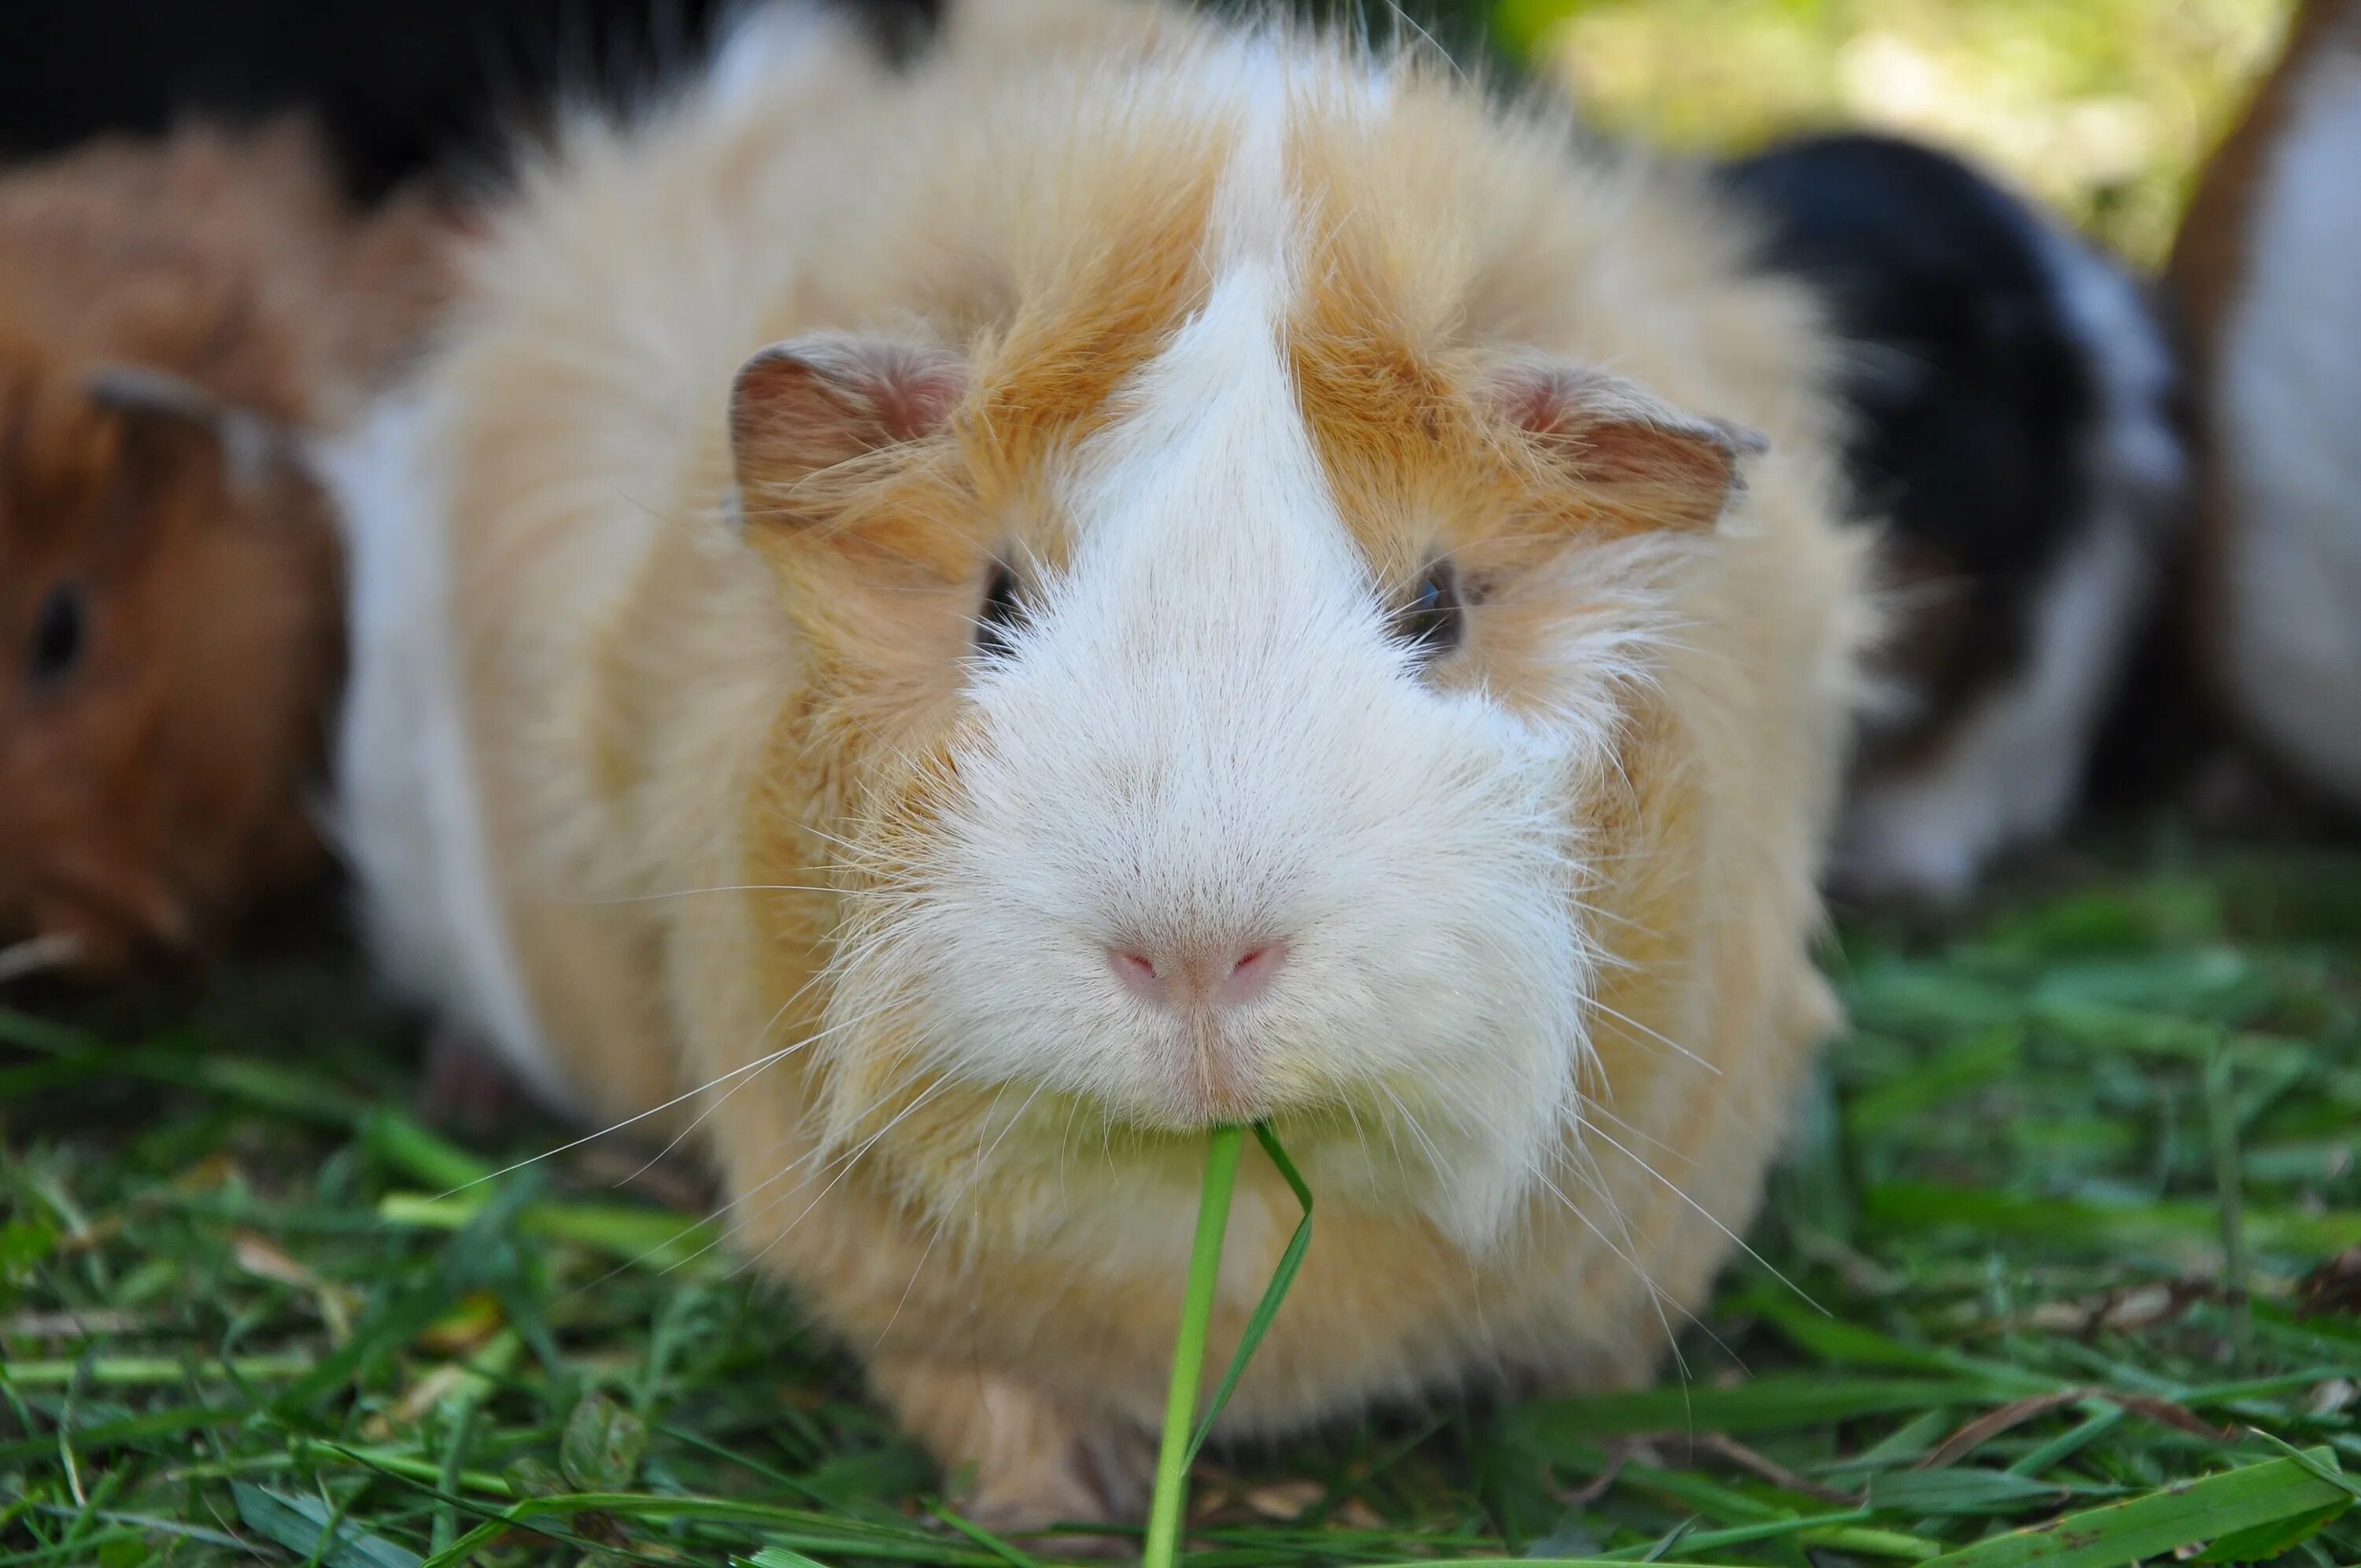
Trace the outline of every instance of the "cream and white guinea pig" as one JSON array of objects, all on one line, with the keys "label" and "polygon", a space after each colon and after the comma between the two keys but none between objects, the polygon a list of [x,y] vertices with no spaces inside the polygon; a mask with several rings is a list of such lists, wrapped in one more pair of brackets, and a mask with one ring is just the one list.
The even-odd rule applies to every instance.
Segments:
[{"label": "cream and white guinea pig", "polygon": [[2169,333],[2128,269],[1957,158],[1892,136],[1852,133],[1804,137],[1725,167],[1721,175],[1761,216],[1765,263],[1822,290],[1846,345],[1847,463],[1859,506],[1882,522],[1881,575],[1892,607],[1888,634],[1872,661],[1873,688],[1831,872],[1835,885],[1852,895],[1955,898],[2001,853],[2058,833],[2081,802],[2085,777],[2186,541],[2188,461],[2178,410],[2181,377]]},{"label": "cream and white guinea pig", "polygon": [[[973,1464],[975,1515],[1008,1528],[1135,1510],[1163,1395],[1207,1127],[1269,1117],[1321,1198],[1318,1238],[1223,1428],[1259,1434],[1479,1380],[1579,1390],[1642,1382],[1752,1216],[1797,1076],[1836,1011],[1807,955],[1862,623],[1860,539],[1841,523],[1826,342],[1801,291],[1748,270],[1745,234],[1700,177],[1586,159],[1553,114],[1505,111],[1434,60],[1104,0],[956,9],[930,55],[890,71],[827,13],[768,12],[734,37],[702,87],[652,123],[579,130],[496,221],[440,352],[332,461],[353,522],[355,674],[342,749],[346,833],[387,968],[584,1116],[695,1124],[730,1193],[729,1234],[867,1363],[876,1391],[948,1466]],[[1258,1161],[1242,1180],[1222,1278],[1215,1354],[1226,1354],[1293,1222],[1293,1199]]]},{"label": "cream and white guinea pig", "polygon": [[2189,321],[2197,367],[2204,475],[2194,618],[2202,665],[2235,727],[2287,768],[2350,809],[2361,812],[2361,288],[2355,283],[2361,230],[2361,5],[2349,0],[2307,0],[2296,16],[2289,46],[2241,123],[2206,168],[2177,241],[2170,273]]}]

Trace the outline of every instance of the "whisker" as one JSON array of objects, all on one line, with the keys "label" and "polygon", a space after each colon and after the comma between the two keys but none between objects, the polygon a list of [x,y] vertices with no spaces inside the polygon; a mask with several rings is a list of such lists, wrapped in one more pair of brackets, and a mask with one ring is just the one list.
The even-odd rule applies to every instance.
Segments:
[{"label": "whisker", "polygon": [[[568,1293],[569,1299],[598,1287],[631,1268],[639,1266],[774,1186],[824,1151],[824,1146],[815,1146],[749,1188],[728,1198],[653,1245],[618,1264]],[[690,1265],[731,1240],[758,1212],[725,1227],[721,1234],[671,1266],[664,1272]],[[891,1091],[876,1102],[881,1105],[893,1097]],[[759,1212],[768,1212],[774,1202]]]},{"label": "whisker", "polygon": [[1832,1311],[1804,1290],[1717,1216],[1705,1208],[1679,1186],[1655,1170],[1653,1167],[1604,1131],[1586,1124],[1586,1131],[1600,1138],[1640,1167],[1648,1176],[1659,1182],[1806,1303],[1825,1316],[1835,1317]]},{"label": "whisker", "polygon": [[[740,1206],[746,1204],[827,1151],[827,1145],[817,1145],[752,1186],[729,1198],[699,1218],[684,1225],[670,1236],[570,1293],[577,1295],[642,1264]],[[756,1221],[784,1201],[788,1194],[782,1194],[758,1210],[740,1217],[711,1240],[660,1272],[668,1273],[687,1266],[729,1243]],[[902,1091],[901,1084],[883,1094],[862,1116],[865,1118]],[[857,1156],[862,1149],[854,1149],[850,1156]]]},{"label": "whisker", "polygon": [[1609,1006],[1594,995],[1587,999],[1587,1004],[1594,1010],[1662,1044],[1670,1049],[1718,1076],[1723,1072],[1719,1065],[1706,1058],[1667,1036]]},{"label": "whisker", "polygon": [[[1598,1242],[1633,1271],[1646,1292],[1665,1335],[1670,1353],[1685,1383],[1691,1374],[1677,1343],[1677,1336],[1666,1310],[1668,1304],[1690,1324],[1702,1326],[1694,1311],[1671,1300],[1632,1253],[1604,1232],[1591,1217],[1543,1171],[1534,1171],[1534,1177]],[[1609,1209],[1616,1208],[1610,1197]]]},{"label": "whisker", "polygon": [[733,1278],[762,1261],[785,1237],[793,1232],[819,1203],[825,1201],[851,1172],[861,1158],[898,1124],[950,1086],[951,1080],[940,1078],[866,1140],[842,1157],[840,1170],[817,1196],[765,1245],[733,1271]]},{"label": "whisker", "polygon": [[[1023,1118],[1048,1086],[1039,1084],[1031,1091],[988,1148],[981,1156],[975,1165],[973,1179],[980,1184],[983,1170],[992,1157]],[[997,1107],[999,1096],[995,1095],[993,1107]]]},{"label": "whisker", "polygon": [[[638,1169],[613,1184],[618,1188],[638,1179],[673,1151],[733,1096],[754,1080],[754,1074],[749,1073],[703,1109]],[[882,1014],[887,1008],[883,1006],[825,1026],[787,1047],[761,1059],[764,1068],[842,1029],[855,1027]],[[818,981],[817,974],[781,1004],[756,1036],[758,1043],[770,1033],[783,1015]]]},{"label": "whisker", "polygon": [[943,1222],[938,1221],[930,1229],[929,1237],[893,1311],[870,1347],[873,1354],[883,1344],[894,1327],[915,1288],[917,1282],[947,1227]]},{"label": "whisker", "polygon": [[512,1172],[555,1157],[638,1124],[743,1075],[758,1071],[809,1042],[800,1040],[726,1072],[659,1104],[532,1157],[522,1159],[448,1190],[438,1196],[447,1198]]}]

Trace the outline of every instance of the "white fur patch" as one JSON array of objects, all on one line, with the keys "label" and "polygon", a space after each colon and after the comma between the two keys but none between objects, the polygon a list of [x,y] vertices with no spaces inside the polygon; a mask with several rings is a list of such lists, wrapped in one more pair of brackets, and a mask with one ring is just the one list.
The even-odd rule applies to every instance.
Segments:
[{"label": "white fur patch", "polygon": [[2185,484],[2186,456],[2165,412],[2174,372],[2170,353],[2129,278],[2075,240],[2044,228],[2049,273],[2073,334],[2096,372],[2097,418],[2078,461],[2089,490],[2081,532],[2058,557],[2034,607],[2026,664],[2009,682],[1982,696],[1926,762],[1864,785],[1851,804],[1835,864],[1845,884],[1869,894],[1911,893],[1947,900],[1965,893],[1988,861],[2004,850],[2059,831],[2075,807],[2096,733],[2156,594],[2159,565],[2183,515],[2175,500]]},{"label": "white fur patch", "polygon": [[348,554],[350,673],[335,750],[338,800],[332,834],[356,872],[373,952],[392,984],[492,1046],[537,1094],[558,1107],[574,1100],[533,1016],[511,947],[489,866],[456,661],[457,633],[449,607],[444,526],[447,504],[437,467],[423,457],[434,449],[430,412],[407,399],[384,400],[360,428],[324,445],[316,457],[342,522]]},{"label": "white fur patch", "polygon": [[2295,93],[2286,134],[2263,175],[2248,250],[2248,287],[2228,319],[2213,417],[2222,440],[2224,489],[2230,514],[2222,563],[2222,675],[2243,717],[2284,756],[2352,804],[2361,805],[2361,58],[2330,55]]},{"label": "white fur patch", "polygon": [[837,49],[864,49],[848,6],[826,5],[817,0],[764,0],[741,7],[726,27],[701,89],[713,108],[725,116],[755,107],[779,93],[796,91],[798,74],[821,67],[826,55]]}]

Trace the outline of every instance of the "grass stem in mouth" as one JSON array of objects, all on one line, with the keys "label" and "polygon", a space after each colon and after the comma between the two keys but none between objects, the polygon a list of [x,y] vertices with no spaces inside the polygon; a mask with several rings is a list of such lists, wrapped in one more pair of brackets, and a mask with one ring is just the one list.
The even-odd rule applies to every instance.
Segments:
[{"label": "grass stem in mouth", "polygon": [[1223,1126],[1210,1134],[1197,1223],[1174,1355],[1143,1558],[1144,1568],[1172,1568],[1185,1505],[1191,1433],[1222,1251],[1244,1135],[1240,1126]]}]

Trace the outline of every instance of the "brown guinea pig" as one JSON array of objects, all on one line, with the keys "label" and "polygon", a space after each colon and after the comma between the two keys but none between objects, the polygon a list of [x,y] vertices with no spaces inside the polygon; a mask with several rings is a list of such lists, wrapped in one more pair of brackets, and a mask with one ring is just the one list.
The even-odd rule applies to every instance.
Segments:
[{"label": "brown guinea pig", "polygon": [[[889,73],[840,17],[776,7],[731,40],[708,84],[651,123],[583,129],[498,218],[435,353],[330,464],[353,544],[353,678],[338,751],[343,825],[387,965],[575,1108],[609,1120],[675,1103],[722,1174],[730,1234],[865,1359],[877,1392],[950,1468],[974,1465],[976,1516],[1010,1528],[1134,1511],[1165,1384],[1208,1126],[1269,1117],[1321,1196],[1321,1231],[1222,1428],[1263,1435],[1478,1381],[1588,1390],[1644,1380],[1752,1212],[1797,1080],[1835,1008],[1808,956],[1862,622],[1861,533],[1844,525],[1826,337],[1804,290],[1750,267],[1747,226],[1700,175],[1577,152],[1562,114],[1512,112],[1424,57],[1102,0],[955,9],[936,52]],[[1260,1160],[1241,1174],[1216,1314],[1217,1361],[1235,1342],[1293,1220],[1293,1199]]]},{"label": "brown guinea pig", "polygon": [[2289,45],[2241,122],[2207,167],[2177,239],[2169,273],[2190,324],[2197,372],[2202,490],[2195,617],[2200,662],[2235,727],[2288,770],[2351,811],[2361,812],[2361,288],[2356,285],[2361,224],[2361,2],[2309,0],[2297,16]]},{"label": "brown guinea pig", "polygon": [[301,882],[324,863],[309,807],[341,663],[340,551],[299,444],[392,359],[432,294],[433,215],[406,203],[368,222],[347,208],[309,133],[292,124],[242,137],[192,128],[159,144],[106,143],[0,179],[0,976],[43,967],[104,975],[150,953],[201,951],[255,903]]}]

